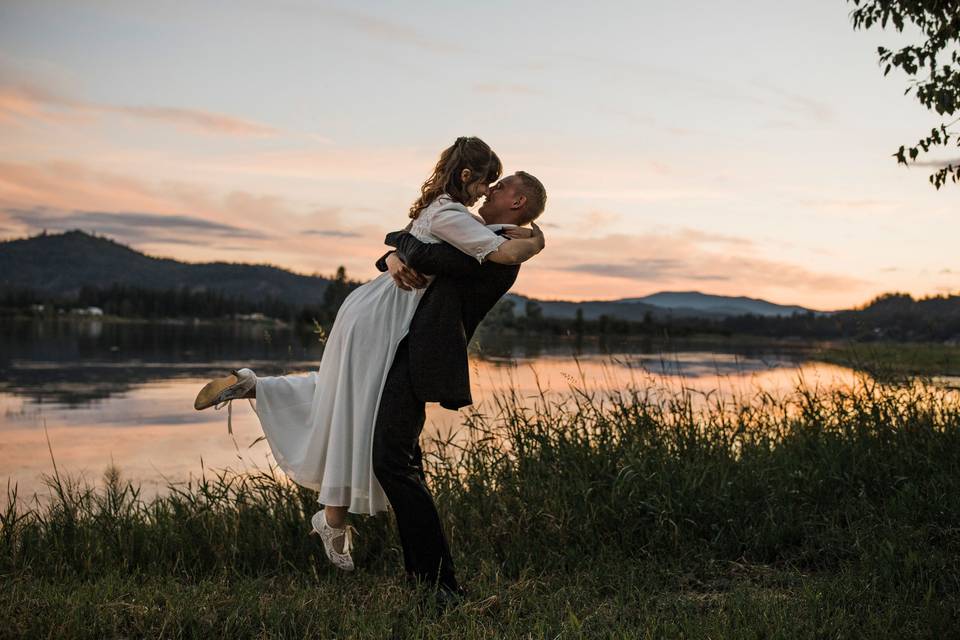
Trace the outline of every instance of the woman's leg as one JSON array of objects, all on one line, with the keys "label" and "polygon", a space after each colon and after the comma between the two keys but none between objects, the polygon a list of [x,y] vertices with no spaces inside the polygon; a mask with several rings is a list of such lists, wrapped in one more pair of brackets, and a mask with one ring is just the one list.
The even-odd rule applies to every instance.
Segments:
[{"label": "woman's leg", "polygon": [[326,505],[323,510],[328,524],[334,528],[343,528],[346,523],[348,508],[347,506],[334,506]]},{"label": "woman's leg", "polygon": [[[335,506],[325,505],[323,511],[324,517],[329,526],[336,529],[344,529],[347,525],[347,520],[348,506]],[[332,545],[338,553],[343,553],[345,541],[345,534],[332,539]]]}]

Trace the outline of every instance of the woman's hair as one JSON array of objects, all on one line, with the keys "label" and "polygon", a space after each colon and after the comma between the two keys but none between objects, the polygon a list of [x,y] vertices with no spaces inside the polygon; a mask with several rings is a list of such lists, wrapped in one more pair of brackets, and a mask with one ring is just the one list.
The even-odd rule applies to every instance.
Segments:
[{"label": "woman's hair", "polygon": [[[422,184],[420,197],[412,204],[409,212],[410,218],[416,219],[422,209],[429,205],[435,198],[445,193],[464,205],[469,199],[467,185],[483,180],[486,185],[499,179],[502,171],[502,165],[500,160],[487,144],[477,137],[459,137],[453,145],[443,151],[430,177]],[[462,169],[470,169],[471,177],[467,184],[461,180]]]}]

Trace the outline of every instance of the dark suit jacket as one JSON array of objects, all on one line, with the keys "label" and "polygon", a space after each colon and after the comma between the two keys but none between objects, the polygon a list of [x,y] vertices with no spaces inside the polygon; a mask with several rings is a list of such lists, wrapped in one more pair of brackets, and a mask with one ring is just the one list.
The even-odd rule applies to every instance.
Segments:
[{"label": "dark suit jacket", "polygon": [[[415,394],[424,402],[438,402],[447,409],[455,409],[472,404],[467,355],[467,346],[481,320],[514,283],[519,271],[519,265],[503,265],[487,262],[482,263],[445,243],[423,243],[407,232],[392,232],[386,236],[386,244],[396,247],[396,252],[407,265],[423,274],[436,276],[425,292],[413,317],[407,339],[410,357],[411,376]],[[377,261],[379,271],[387,271],[385,260],[389,252]]]}]

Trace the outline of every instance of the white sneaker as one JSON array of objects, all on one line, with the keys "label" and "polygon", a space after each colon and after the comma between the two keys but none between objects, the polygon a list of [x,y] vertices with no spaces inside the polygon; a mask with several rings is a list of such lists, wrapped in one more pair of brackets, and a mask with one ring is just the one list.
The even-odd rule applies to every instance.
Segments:
[{"label": "white sneaker", "polygon": [[[352,549],[352,536],[356,533],[353,527],[349,525],[342,528],[334,528],[327,523],[324,510],[320,510],[311,517],[312,528],[311,535],[319,535],[323,543],[326,554],[331,563],[338,568],[347,571],[353,571],[355,567],[350,553]],[[333,541],[343,536],[342,552],[337,552]]]}]

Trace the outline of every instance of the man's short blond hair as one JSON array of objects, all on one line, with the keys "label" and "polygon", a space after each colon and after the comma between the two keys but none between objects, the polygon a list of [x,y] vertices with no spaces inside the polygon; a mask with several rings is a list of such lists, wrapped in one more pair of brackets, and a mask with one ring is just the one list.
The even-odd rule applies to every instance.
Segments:
[{"label": "man's short blond hair", "polygon": [[524,171],[518,171],[513,174],[519,178],[519,189],[526,198],[526,202],[523,214],[523,224],[526,224],[538,218],[544,211],[547,197],[545,188],[539,179]]}]

